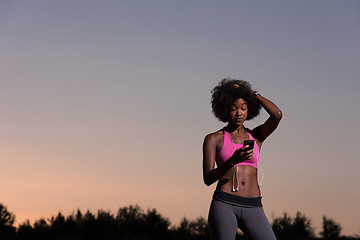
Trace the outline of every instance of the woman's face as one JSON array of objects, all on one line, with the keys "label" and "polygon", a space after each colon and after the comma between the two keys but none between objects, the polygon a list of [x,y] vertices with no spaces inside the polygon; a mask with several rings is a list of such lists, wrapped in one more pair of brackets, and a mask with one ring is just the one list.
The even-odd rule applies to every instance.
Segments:
[{"label": "woman's face", "polygon": [[248,110],[246,101],[244,99],[240,98],[241,99],[236,100],[231,107],[229,113],[229,123],[235,125],[239,126],[243,124],[244,123],[246,119],[248,114]]}]

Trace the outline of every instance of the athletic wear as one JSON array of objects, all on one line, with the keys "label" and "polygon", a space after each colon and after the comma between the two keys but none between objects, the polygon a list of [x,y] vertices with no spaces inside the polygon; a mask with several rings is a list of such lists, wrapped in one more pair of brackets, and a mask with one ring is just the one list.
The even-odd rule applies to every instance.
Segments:
[{"label": "athletic wear", "polygon": [[[235,144],[234,142],[234,145],[228,132],[224,131],[224,137],[222,149],[220,151],[216,159],[216,162],[217,166],[220,166],[233,155],[235,149],[233,148],[238,149],[243,147],[243,144]],[[236,165],[246,165],[258,168],[259,160],[259,149],[254,138],[253,137],[250,133],[248,133],[249,137],[250,140],[254,140],[254,154],[253,158],[244,161]]]},{"label": "athletic wear", "polygon": [[276,240],[276,238],[271,227],[271,226],[266,217],[261,202],[261,197],[253,198],[246,198],[216,190],[214,193],[209,212],[208,220],[210,231],[211,240],[235,240],[237,229],[239,227],[249,240]]},{"label": "athletic wear", "polygon": [[233,205],[243,207],[261,207],[263,206],[261,201],[262,197],[257,197],[249,198],[243,197],[228,193],[219,190],[215,190],[214,194],[213,195],[213,199],[219,201]]}]

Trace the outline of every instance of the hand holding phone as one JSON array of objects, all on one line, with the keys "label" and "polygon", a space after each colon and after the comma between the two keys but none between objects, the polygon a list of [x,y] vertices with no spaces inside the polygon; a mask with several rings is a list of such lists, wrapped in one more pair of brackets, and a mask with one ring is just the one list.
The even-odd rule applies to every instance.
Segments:
[{"label": "hand holding phone", "polygon": [[254,148],[254,140],[244,140],[243,145],[244,146],[248,146],[246,145],[250,146],[246,148],[245,151],[248,151]]},{"label": "hand holding phone", "polygon": [[[237,164],[242,162],[246,160],[248,160],[252,158],[254,154],[254,151],[250,151],[251,150],[254,148],[254,140],[244,140],[243,145],[243,147],[236,150],[232,156],[233,160],[233,164]],[[243,148],[246,146],[247,146],[245,149]],[[248,153],[249,150],[250,152]]]}]

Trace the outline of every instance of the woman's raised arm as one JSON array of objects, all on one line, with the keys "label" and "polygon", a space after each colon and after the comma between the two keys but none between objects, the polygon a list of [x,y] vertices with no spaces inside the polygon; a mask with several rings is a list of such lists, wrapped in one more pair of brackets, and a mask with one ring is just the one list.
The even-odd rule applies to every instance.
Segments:
[{"label": "woman's raised arm", "polygon": [[257,127],[253,130],[255,136],[254,137],[261,143],[276,129],[282,117],[282,111],[272,102],[266,98],[259,94],[255,93],[253,94],[256,94],[256,98],[262,106],[270,116],[269,117],[265,122],[265,123]]}]

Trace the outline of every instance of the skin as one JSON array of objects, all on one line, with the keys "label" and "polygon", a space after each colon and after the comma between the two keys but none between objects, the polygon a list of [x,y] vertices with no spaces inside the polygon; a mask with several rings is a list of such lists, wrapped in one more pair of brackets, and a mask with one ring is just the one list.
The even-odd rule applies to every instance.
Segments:
[{"label": "skin", "polygon": [[[257,179],[257,169],[251,166],[242,165],[238,167],[239,192],[231,192],[232,186],[232,178],[234,171],[233,165],[252,158],[254,154],[253,150],[245,151],[246,146],[236,150],[232,156],[219,167],[215,167],[217,153],[221,150],[223,144],[224,134],[222,130],[206,135],[203,145],[203,180],[206,185],[209,186],[218,181],[216,189],[222,191],[244,197],[260,197],[261,195]],[[224,130],[229,132],[234,144],[242,144],[244,140],[250,139],[245,130],[244,123],[248,114],[248,109],[245,100],[240,98],[234,102],[228,114],[228,123]],[[249,131],[255,139],[259,149],[260,150],[264,141],[277,127],[282,117],[282,112],[275,104],[261,95],[257,95],[256,98],[269,115],[269,117],[264,123]]]}]

